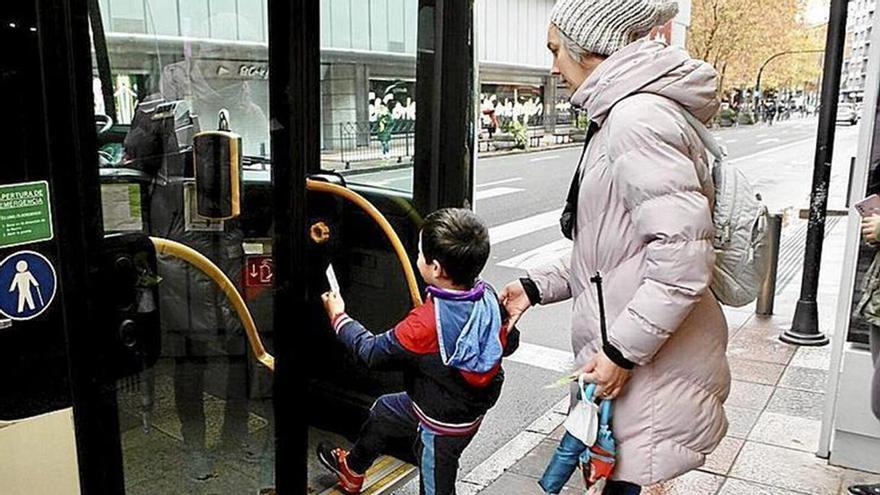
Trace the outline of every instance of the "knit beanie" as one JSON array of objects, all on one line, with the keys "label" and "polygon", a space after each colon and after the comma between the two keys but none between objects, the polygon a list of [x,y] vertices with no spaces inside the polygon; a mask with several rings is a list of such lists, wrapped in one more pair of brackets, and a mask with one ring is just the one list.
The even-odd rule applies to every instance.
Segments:
[{"label": "knit beanie", "polygon": [[558,0],[552,12],[550,21],[574,42],[591,53],[608,56],[632,42],[648,34],[652,28],[663,25],[674,17],[678,11],[677,0]]}]

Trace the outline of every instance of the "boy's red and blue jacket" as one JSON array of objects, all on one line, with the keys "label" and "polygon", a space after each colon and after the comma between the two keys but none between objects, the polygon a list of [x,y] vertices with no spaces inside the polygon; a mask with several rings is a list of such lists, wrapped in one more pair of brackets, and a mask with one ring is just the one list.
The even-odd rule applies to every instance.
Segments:
[{"label": "boy's red and blue jacket", "polygon": [[406,391],[413,402],[415,412],[423,425],[437,433],[447,435],[467,435],[476,431],[484,415],[496,402],[500,394],[504,377],[501,365],[502,358],[513,352],[518,345],[519,334],[516,328],[508,330],[494,288],[480,280],[470,291],[450,291],[428,286],[427,302],[412,311],[392,329],[375,335],[345,313],[333,320],[333,326],[341,342],[369,368],[403,370]]}]

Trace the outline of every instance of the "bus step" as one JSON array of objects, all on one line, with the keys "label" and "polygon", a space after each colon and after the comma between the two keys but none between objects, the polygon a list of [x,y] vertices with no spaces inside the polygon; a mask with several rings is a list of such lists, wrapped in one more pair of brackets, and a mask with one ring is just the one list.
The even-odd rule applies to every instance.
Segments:
[{"label": "bus step", "polygon": [[[383,456],[375,462],[367,472],[362,495],[369,495],[390,494],[395,489],[400,487],[405,483],[417,475],[417,467],[389,456]],[[345,493],[336,486],[324,490],[320,495],[345,495]]]}]

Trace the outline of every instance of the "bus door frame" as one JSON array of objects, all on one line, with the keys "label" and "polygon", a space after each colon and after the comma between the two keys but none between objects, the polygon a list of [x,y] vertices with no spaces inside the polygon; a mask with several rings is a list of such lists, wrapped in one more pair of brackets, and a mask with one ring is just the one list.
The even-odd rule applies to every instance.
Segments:
[{"label": "bus door frame", "polygon": [[[33,0],[37,12],[42,74],[47,111],[44,120],[50,146],[50,181],[53,199],[56,235],[59,245],[60,303],[64,305],[66,335],[80,487],[82,494],[124,493],[125,485],[117,405],[104,380],[103,362],[95,351],[102,348],[101,332],[85,331],[102,325],[101,313],[113,309],[101,307],[101,288],[94,285],[104,243],[94,121],[94,102],[88,0]],[[288,165],[272,167],[274,186],[274,239],[276,258],[274,274],[276,286],[274,325],[289,331],[277,333],[275,355],[276,460],[276,485],[280,493],[306,493],[307,424],[300,420],[294,405],[302,403],[297,392],[304,390],[302,374],[297,368],[296,316],[305,304],[304,244],[295,240],[294,232],[304,233],[306,163],[320,163],[318,127],[305,116],[318,115],[319,89],[319,1],[269,0],[270,16],[270,62],[270,119],[273,157]],[[293,77],[290,67],[298,67],[299,77]]]},{"label": "bus door frame", "polygon": [[[294,329],[298,314],[304,314],[307,295],[304,246],[291,235],[299,231],[302,240],[306,232],[306,200],[305,180],[307,175],[320,172],[320,121],[308,117],[320,115],[320,2],[316,0],[268,0],[269,24],[270,112],[275,234],[274,238],[275,268],[274,329]],[[474,0],[419,0],[417,40],[416,125],[413,202],[422,215],[442,207],[473,207],[477,91],[476,56],[474,29]],[[307,370],[302,369],[296,352],[309,352],[297,346],[296,331],[277,331],[275,380],[276,464],[276,483],[279,493],[307,493],[308,424],[296,420],[302,397],[284,392],[305,390]]]},{"label": "bus door frame", "polygon": [[[307,295],[304,248],[291,234],[297,232],[305,239],[307,204],[305,182],[307,175],[320,172],[320,124],[309,116],[320,116],[320,2],[316,0],[268,0],[269,13],[270,121],[274,199],[274,248],[276,269],[274,311],[274,329],[294,328],[298,314],[304,314]],[[422,215],[442,207],[473,207],[477,91],[473,0],[419,0],[417,40],[416,125],[413,202]],[[275,406],[276,428],[276,467],[276,483],[279,493],[305,493],[307,488],[308,424],[290,419],[297,418],[301,397],[284,391],[305,391],[307,370],[302,368],[296,352],[309,352],[297,346],[296,331],[277,331],[276,335]]]},{"label": "bus door frame", "polygon": [[[101,348],[100,332],[81,331],[101,324],[100,288],[95,284],[103,242],[95,133],[88,0],[36,0],[47,108],[46,131],[51,137],[51,179],[56,210],[56,230],[62,255],[59,263],[65,321],[81,489],[84,494],[123,493],[125,487],[117,407],[102,379],[103,367],[94,350]],[[306,300],[304,243],[295,241],[305,238],[306,176],[320,169],[320,127],[314,117],[320,115],[320,4],[319,0],[269,0],[270,123],[272,161],[275,276],[274,327],[287,330],[276,332],[274,399],[276,429],[276,487],[280,493],[305,493],[307,486],[308,427],[296,410],[302,403],[306,372],[299,367],[296,323]],[[414,201],[422,214],[444,206],[472,206],[476,93],[473,23],[473,0],[419,0],[418,70],[421,75],[417,97],[422,113],[417,122],[416,155],[414,162]]]},{"label": "bus door frame", "polygon": [[[817,456],[830,459],[833,465],[849,465],[855,457],[847,452],[854,451],[867,458],[866,448],[876,453],[874,459],[880,459],[880,433],[874,440],[863,445],[844,445],[867,438],[864,432],[844,431],[853,429],[852,426],[841,428],[838,403],[850,409],[853,402],[865,402],[872,377],[866,375],[856,386],[861,392],[856,397],[840,397],[850,389],[841,383],[848,378],[846,359],[864,358],[863,351],[855,351],[847,341],[853,306],[852,302],[858,261],[859,246],[861,242],[860,217],[854,208],[849,208],[843,266],[841,271],[830,364],[819,444]],[[880,50],[870,50],[856,159],[850,178],[850,191],[855,192],[857,198],[867,190],[873,146],[880,146],[880,142],[875,142],[876,126],[880,117]],[[880,46],[880,16],[874,15],[871,46]],[[850,442],[835,442],[836,449],[832,450],[832,438],[841,433],[847,435]],[[874,463],[873,470],[880,469],[880,464]],[[880,427],[876,425],[875,431],[880,431]],[[865,464],[861,469],[870,469]],[[848,423],[854,422],[850,416]]]},{"label": "bus door frame", "polygon": [[115,493],[121,490],[123,480],[121,447],[119,441],[117,408],[114,401],[106,401],[105,388],[99,378],[103,373],[101,332],[95,331],[106,319],[100,315],[111,309],[102,305],[102,291],[95,278],[101,255],[103,232],[97,162],[88,11],[86,0],[33,0],[36,15],[45,111],[43,116],[49,159],[48,169],[52,200],[56,207],[52,212],[58,250],[59,296],[55,304],[63,304],[71,396],[76,437],[77,459],[81,491],[85,494]]},{"label": "bus door frame", "polygon": [[479,97],[474,0],[419,0],[417,56],[416,104],[417,111],[414,165],[414,202],[419,212],[426,214],[442,207],[474,207],[474,175],[476,159],[477,103]]},{"label": "bus door frame", "polygon": [[276,363],[273,395],[276,423],[276,459],[275,482],[278,493],[308,493],[308,425],[299,409],[306,389],[306,372],[296,354],[308,351],[300,348],[297,341],[297,315],[305,315],[308,290],[305,268],[306,210],[306,178],[311,166],[320,166],[320,125],[313,117],[320,116],[320,2],[316,0],[268,0],[269,35],[270,123],[271,166],[274,210],[273,254],[275,271],[274,324],[276,339]]}]

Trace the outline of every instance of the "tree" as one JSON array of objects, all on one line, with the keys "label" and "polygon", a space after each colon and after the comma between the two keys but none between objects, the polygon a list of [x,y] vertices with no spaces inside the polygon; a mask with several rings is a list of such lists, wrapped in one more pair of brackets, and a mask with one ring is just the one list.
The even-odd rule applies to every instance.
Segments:
[{"label": "tree", "polygon": [[[691,54],[712,64],[720,75],[719,91],[724,93],[733,88],[753,87],[759,67],[773,54],[783,51],[821,49],[824,41],[824,26],[818,29],[806,25],[802,15],[805,5],[797,0],[694,0],[692,7],[692,19],[688,37],[688,48]],[[784,86],[806,86],[810,83],[815,84],[818,74],[820,57],[816,55],[791,55],[773,62],[765,69],[762,86],[766,88]]]}]

